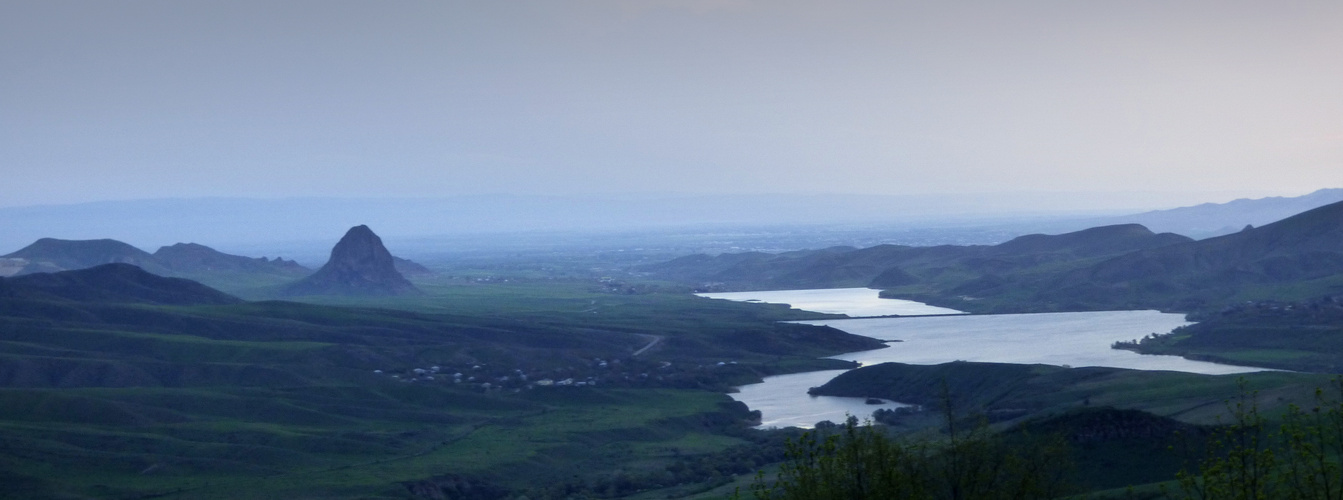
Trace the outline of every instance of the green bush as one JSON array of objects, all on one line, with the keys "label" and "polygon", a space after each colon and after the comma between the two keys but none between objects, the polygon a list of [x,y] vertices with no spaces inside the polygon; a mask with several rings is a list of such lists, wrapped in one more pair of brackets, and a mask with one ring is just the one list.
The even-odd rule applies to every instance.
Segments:
[{"label": "green bush", "polygon": [[1277,432],[1269,432],[1267,420],[1260,415],[1253,393],[1242,383],[1241,396],[1228,404],[1232,420],[1210,442],[1204,457],[1197,464],[1197,472],[1182,471],[1178,477],[1179,491],[1168,495],[1174,498],[1189,500],[1248,500],[1271,499],[1304,500],[1343,500],[1343,474],[1338,461],[1343,455],[1343,378],[1335,378],[1330,391],[1317,388],[1314,406],[1308,409],[1290,405]]},{"label": "green bush", "polygon": [[1055,498],[1066,492],[1064,478],[1069,468],[1067,450],[1062,439],[1039,437],[1008,442],[981,424],[967,431],[959,430],[953,413],[949,408],[946,413],[944,437],[917,442],[905,442],[889,435],[880,426],[862,425],[853,417],[834,429],[814,429],[789,443],[786,460],[772,482],[759,475],[750,493],[755,500],[831,500],[896,499],[938,500]]}]

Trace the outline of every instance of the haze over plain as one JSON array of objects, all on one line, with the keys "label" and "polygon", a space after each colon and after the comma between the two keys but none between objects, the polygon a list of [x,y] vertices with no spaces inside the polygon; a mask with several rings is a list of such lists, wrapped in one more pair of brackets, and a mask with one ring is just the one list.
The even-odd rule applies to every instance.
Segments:
[{"label": "haze over plain", "polygon": [[990,200],[1039,192],[1037,209],[1170,207],[1243,196],[1292,195],[1343,184],[1343,65],[1343,7],[1335,2],[961,2],[949,3],[875,2],[649,1],[560,2],[117,2],[4,2],[0,11],[0,131],[6,206],[172,197],[430,197],[481,194],[648,197],[658,193],[935,195]]}]

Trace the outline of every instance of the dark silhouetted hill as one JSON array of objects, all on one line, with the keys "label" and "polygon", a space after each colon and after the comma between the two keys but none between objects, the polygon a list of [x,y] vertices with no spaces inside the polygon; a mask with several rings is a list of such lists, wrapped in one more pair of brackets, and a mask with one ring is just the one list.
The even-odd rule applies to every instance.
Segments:
[{"label": "dark silhouetted hill", "polygon": [[352,227],[333,248],[328,262],[315,273],[285,288],[283,293],[287,295],[396,295],[422,293],[396,269],[395,260],[377,235],[365,225]]},{"label": "dark silhouetted hill", "polygon": [[991,255],[1022,255],[1038,253],[1056,253],[1063,252],[1080,258],[1109,255],[1193,241],[1187,237],[1170,233],[1157,234],[1142,225],[1135,224],[1107,225],[1059,235],[1034,234],[1021,236],[990,248],[987,253]]},{"label": "dark silhouetted hill", "polygon": [[166,275],[170,272],[150,254],[123,242],[110,239],[88,240],[64,240],[52,238],[42,238],[22,249],[4,256],[11,259],[24,259],[27,263],[16,275],[46,272],[53,272],[86,268],[111,263],[121,263],[132,264],[155,274]]},{"label": "dark silhouetted hill", "polygon": [[225,278],[234,278],[240,275],[267,275],[293,279],[312,272],[295,262],[282,259],[254,258],[226,254],[200,244],[183,243],[162,247],[152,255],[126,243],[111,239],[91,240],[64,240],[44,237],[20,250],[4,256],[5,264],[11,269],[18,267],[16,271],[1,274],[17,275],[84,269],[104,264],[115,263],[131,264],[156,275],[215,281]]},{"label": "dark silhouetted hill", "polygon": [[174,245],[162,247],[152,255],[158,262],[172,272],[185,274],[207,272],[231,272],[284,274],[299,276],[308,274],[312,271],[294,261],[277,258],[273,260],[263,257],[255,258],[226,254],[206,246],[194,243],[178,243]]},{"label": "dark silhouetted hill", "polygon": [[241,303],[242,300],[193,281],[179,278],[167,278],[147,272],[133,265],[117,263],[100,265],[91,268],[53,273],[38,273],[4,279],[4,292],[9,298],[44,299],[56,299],[82,302],[135,303],[170,305],[220,305]]}]

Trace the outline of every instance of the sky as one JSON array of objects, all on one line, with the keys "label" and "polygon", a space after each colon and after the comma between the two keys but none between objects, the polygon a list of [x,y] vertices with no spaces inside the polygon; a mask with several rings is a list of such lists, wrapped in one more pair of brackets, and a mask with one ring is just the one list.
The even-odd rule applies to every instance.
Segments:
[{"label": "sky", "polygon": [[968,197],[1029,193],[1190,196],[1190,203],[1242,196],[1297,195],[1343,182],[1343,1],[1011,1],[962,2],[733,0],[411,1],[0,1],[0,197],[0,207],[171,197],[430,197],[478,194],[597,196],[784,194],[942,195]]}]

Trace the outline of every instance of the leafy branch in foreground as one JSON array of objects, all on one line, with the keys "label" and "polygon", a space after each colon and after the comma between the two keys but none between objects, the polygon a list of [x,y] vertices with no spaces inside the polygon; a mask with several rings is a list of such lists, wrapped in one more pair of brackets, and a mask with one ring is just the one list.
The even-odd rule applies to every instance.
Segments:
[{"label": "leafy branch in foreground", "polygon": [[1343,473],[1337,461],[1343,456],[1343,396],[1343,380],[1335,379],[1330,391],[1336,398],[1330,401],[1324,389],[1317,389],[1315,395],[1315,405],[1307,412],[1295,406],[1290,407],[1281,431],[1287,447],[1284,482],[1291,498],[1343,500]]},{"label": "leafy branch in foreground", "polygon": [[1180,492],[1169,496],[1187,500],[1247,500],[1270,499],[1305,500],[1343,500],[1343,477],[1338,460],[1343,457],[1343,378],[1335,378],[1330,390],[1316,389],[1314,406],[1306,410],[1294,405],[1289,406],[1277,434],[1268,432],[1266,419],[1259,414],[1255,393],[1250,391],[1242,379],[1240,396],[1227,404],[1233,420],[1210,441],[1204,458],[1199,461],[1197,474],[1182,470],[1177,476]]},{"label": "leafy branch in foreground", "polygon": [[886,499],[934,500],[1055,498],[1064,493],[1064,477],[1069,468],[1068,451],[1062,439],[1019,436],[1011,440],[989,431],[982,421],[967,432],[959,430],[949,403],[945,411],[946,435],[941,439],[917,442],[905,442],[886,433],[882,426],[862,425],[854,416],[833,431],[818,429],[807,432],[787,446],[787,459],[772,482],[759,473],[750,493],[755,500],[841,500]]}]

